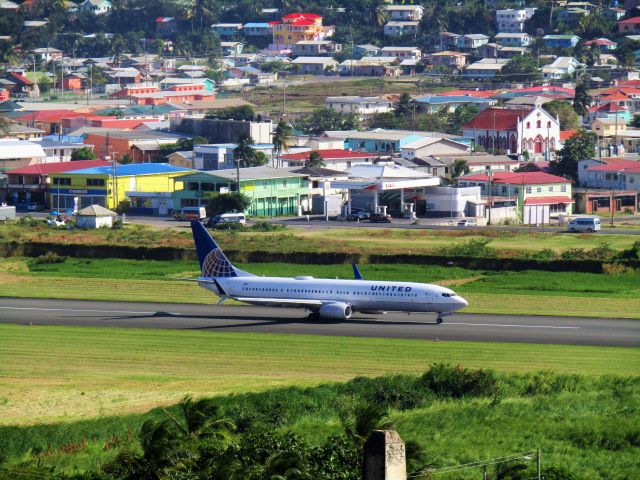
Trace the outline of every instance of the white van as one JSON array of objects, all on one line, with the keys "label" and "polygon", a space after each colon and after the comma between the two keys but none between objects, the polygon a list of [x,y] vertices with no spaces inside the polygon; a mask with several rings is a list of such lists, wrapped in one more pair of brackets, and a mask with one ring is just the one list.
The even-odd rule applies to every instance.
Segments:
[{"label": "white van", "polygon": [[246,224],[246,217],[244,213],[224,213],[226,214],[217,215],[211,218],[208,223],[209,226],[213,226],[221,224],[234,223],[238,223],[244,225]]},{"label": "white van", "polygon": [[569,222],[568,227],[569,231],[574,232],[589,232],[589,233],[601,230],[601,223],[599,217],[579,217],[574,219]]},{"label": "white van", "polygon": [[204,220],[206,217],[206,211],[205,207],[184,207],[175,213],[173,217],[177,220],[200,221]]}]

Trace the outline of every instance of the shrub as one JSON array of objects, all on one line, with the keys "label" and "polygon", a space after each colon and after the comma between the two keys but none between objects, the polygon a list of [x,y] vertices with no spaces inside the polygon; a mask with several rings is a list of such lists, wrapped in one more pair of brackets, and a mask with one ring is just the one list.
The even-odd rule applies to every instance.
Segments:
[{"label": "shrub", "polygon": [[579,375],[559,374],[548,371],[542,371],[526,375],[524,378],[523,395],[551,395],[569,391],[570,392],[578,391],[584,387],[585,383],[585,378]]},{"label": "shrub", "polygon": [[262,221],[254,223],[251,227],[252,230],[265,232],[280,231],[285,230],[287,227],[281,224],[274,224]]},{"label": "shrub", "polygon": [[590,258],[598,260],[607,260],[611,258],[615,255],[615,251],[609,244],[605,242],[601,242],[594,248],[588,254]]},{"label": "shrub", "polygon": [[621,275],[631,273],[635,270],[621,263],[615,262],[611,263],[603,264],[602,269],[603,267],[603,274],[610,275]]},{"label": "shrub", "polygon": [[545,248],[537,252],[532,253],[529,257],[533,260],[540,261],[548,261],[555,258],[557,253],[553,250],[548,248]]},{"label": "shrub", "polygon": [[570,261],[583,260],[587,258],[589,254],[582,248],[571,248],[566,250],[563,250],[560,256],[562,260]]},{"label": "shrub", "polygon": [[551,466],[542,468],[542,475],[545,480],[577,480],[577,478],[574,474],[564,467],[554,466]]},{"label": "shrub", "polygon": [[635,241],[632,246],[627,249],[623,250],[618,256],[619,259],[624,260],[636,260],[640,259],[640,241]]},{"label": "shrub", "polygon": [[454,367],[446,364],[435,364],[421,378],[421,382],[428,388],[438,395],[446,397],[459,398],[467,396],[494,396],[499,393],[499,389],[497,379],[495,373],[490,370],[472,370],[464,368],[459,365]]},{"label": "shrub", "polygon": [[69,258],[65,256],[61,256],[51,252],[47,252],[46,254],[37,257],[31,260],[31,264],[35,265],[54,264],[58,264],[63,263]]},{"label": "shrub", "polygon": [[483,238],[478,239],[471,239],[451,246],[438,249],[437,252],[443,255],[452,256],[481,257],[495,257],[495,250],[487,246],[491,241],[491,239]]},{"label": "shrub", "polygon": [[43,221],[34,218],[29,215],[19,219],[17,223],[20,225],[32,227],[35,226],[39,226],[43,224]]},{"label": "shrub", "polygon": [[215,230],[238,231],[241,231],[245,229],[244,225],[240,223],[219,223],[213,226]]}]

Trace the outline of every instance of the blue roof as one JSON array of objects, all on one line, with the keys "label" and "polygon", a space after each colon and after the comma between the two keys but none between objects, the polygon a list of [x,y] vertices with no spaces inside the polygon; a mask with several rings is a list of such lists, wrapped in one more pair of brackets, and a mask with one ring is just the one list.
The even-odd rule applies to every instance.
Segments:
[{"label": "blue roof", "polygon": [[462,96],[426,96],[417,98],[416,102],[420,103],[435,104],[460,103],[488,103],[492,101],[492,99],[484,98],[479,98],[468,96],[460,95]]},{"label": "blue roof", "polygon": [[[192,169],[173,166],[167,163],[144,163],[138,164],[117,165],[117,176],[127,176],[146,175],[168,173],[175,173],[192,171]],[[105,166],[103,167],[99,167],[89,168],[72,171],[66,173],[76,174],[93,175],[112,174],[114,169],[110,166]]]},{"label": "blue roof", "polygon": [[64,135],[53,134],[42,137],[42,141],[59,141],[67,143],[83,143],[87,134],[78,136]]},{"label": "blue roof", "polygon": [[250,22],[245,24],[244,23],[244,28],[257,28],[255,27],[264,28],[269,28],[269,23],[265,22]]}]

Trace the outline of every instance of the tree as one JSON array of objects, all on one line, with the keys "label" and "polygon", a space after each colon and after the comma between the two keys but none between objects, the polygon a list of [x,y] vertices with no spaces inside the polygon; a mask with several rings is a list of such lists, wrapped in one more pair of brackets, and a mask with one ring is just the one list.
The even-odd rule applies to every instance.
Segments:
[{"label": "tree", "polygon": [[255,158],[256,152],[252,146],[254,141],[250,135],[242,134],[239,138],[236,146],[233,151],[233,156],[236,166],[236,191],[240,193],[240,171],[241,163],[243,167],[248,166],[253,160]]},{"label": "tree", "polygon": [[295,128],[304,132],[316,135],[328,130],[356,130],[359,126],[359,118],[354,114],[342,115],[332,108],[328,107],[323,107],[314,110],[310,116],[299,117],[294,123]]},{"label": "tree", "polygon": [[46,93],[50,91],[53,85],[53,83],[48,77],[44,76],[41,76],[37,81],[37,83],[40,93]]},{"label": "tree", "polygon": [[541,76],[537,65],[537,61],[530,55],[520,55],[513,58],[505,65],[501,71],[501,73],[506,81],[523,82],[533,82],[539,80]]},{"label": "tree", "polygon": [[455,159],[451,166],[451,177],[452,179],[460,177],[460,176],[469,172],[469,167],[467,161],[463,159]]},{"label": "tree", "polygon": [[10,125],[6,118],[5,118],[3,114],[0,113],[0,136],[4,136],[9,134],[10,132]]},{"label": "tree", "polygon": [[292,143],[293,129],[290,124],[282,120],[280,120],[277,125],[273,137],[274,153],[276,161],[276,166],[280,166],[280,156],[283,152],[287,153]]},{"label": "tree", "polygon": [[71,156],[71,160],[91,160],[96,158],[96,155],[91,147],[84,147],[74,151]]},{"label": "tree", "polygon": [[578,115],[583,116],[587,115],[588,109],[592,102],[592,98],[589,94],[585,83],[581,82],[576,85],[576,86],[573,104],[573,108]]},{"label": "tree", "polygon": [[403,93],[394,107],[394,114],[397,116],[405,116],[411,113],[412,105],[412,101],[411,96],[407,93]]},{"label": "tree", "polygon": [[363,447],[370,434],[373,430],[380,429],[390,428],[392,424],[389,420],[388,415],[388,411],[384,408],[378,405],[368,405],[360,409],[356,412],[354,417],[347,420],[342,420],[346,435],[350,442],[359,449]]},{"label": "tree", "polygon": [[214,193],[212,197],[208,200],[206,208],[208,217],[211,217],[230,212],[244,212],[251,204],[251,199],[247,196],[238,192],[232,192],[223,194],[219,193]]},{"label": "tree", "polygon": [[236,120],[243,120],[250,121],[254,120],[255,116],[255,111],[251,105],[240,105],[242,106],[230,107],[222,109],[212,110],[208,110],[206,114],[206,118],[224,118]]},{"label": "tree", "polygon": [[577,180],[577,164],[579,160],[593,158],[595,155],[595,145],[597,141],[597,135],[593,132],[581,129],[577,134],[564,141],[564,145],[556,155],[556,159],[551,161],[550,166],[559,174],[567,178]]},{"label": "tree", "polygon": [[575,130],[579,128],[580,124],[578,116],[572,105],[564,101],[559,100],[555,100],[545,104],[543,109],[551,115],[559,118],[561,130]]},{"label": "tree", "polygon": [[318,151],[314,151],[312,152],[311,152],[305,163],[307,167],[324,167],[325,165],[324,160],[320,153]]}]

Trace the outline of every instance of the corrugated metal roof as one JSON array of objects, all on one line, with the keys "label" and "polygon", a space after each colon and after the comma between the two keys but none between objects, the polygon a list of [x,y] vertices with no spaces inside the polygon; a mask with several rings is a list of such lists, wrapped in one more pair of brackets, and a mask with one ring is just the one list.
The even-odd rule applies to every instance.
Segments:
[{"label": "corrugated metal roof", "polygon": [[46,157],[45,153],[41,146],[37,143],[13,139],[0,139],[0,160],[6,160],[28,158],[42,158]]},{"label": "corrugated metal roof", "polygon": [[[119,165],[117,168],[117,176],[124,176],[149,175],[155,174],[189,172],[194,171],[191,169],[173,166],[167,163],[143,163],[141,164],[137,164]],[[82,169],[69,172],[70,174],[97,175],[112,174],[112,166],[106,166],[104,167],[98,167]]]}]

